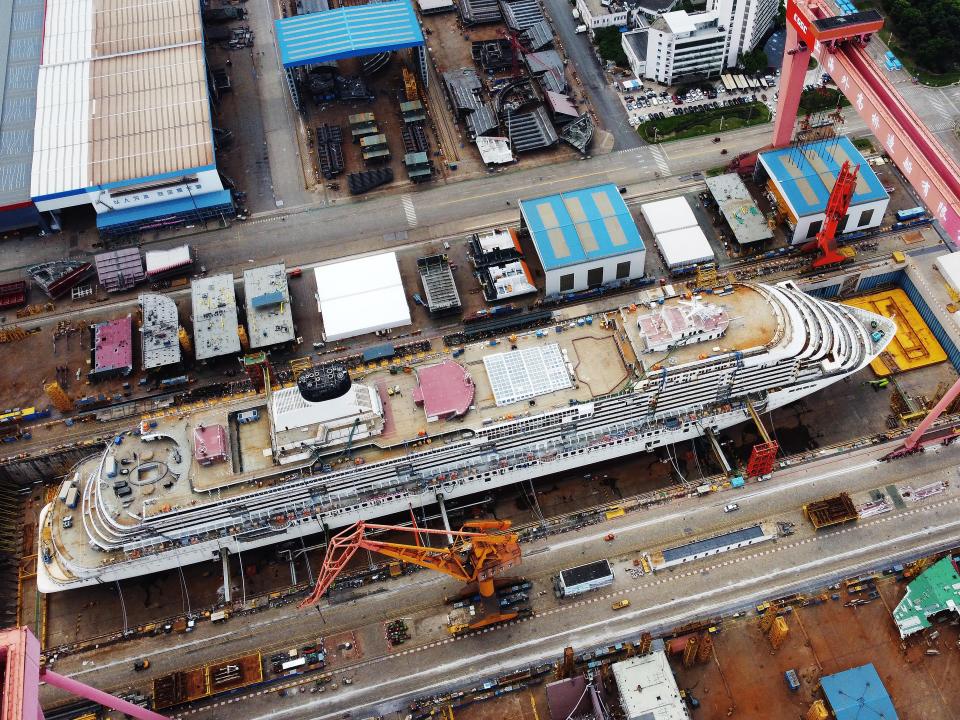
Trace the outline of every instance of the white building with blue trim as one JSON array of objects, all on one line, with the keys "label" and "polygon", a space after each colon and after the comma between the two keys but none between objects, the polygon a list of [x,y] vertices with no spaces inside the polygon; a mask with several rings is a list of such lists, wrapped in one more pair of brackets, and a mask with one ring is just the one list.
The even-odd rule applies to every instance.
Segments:
[{"label": "white building with blue trim", "polygon": [[215,163],[213,128],[200,8],[196,0],[143,0],[121,6],[108,0],[47,0],[44,20],[42,57],[38,76],[30,193],[35,205],[42,213],[89,205],[95,210],[98,230],[104,236],[117,236],[212,219],[224,220],[234,214],[231,193],[224,188]]},{"label": "white building with blue trim", "polygon": [[544,292],[547,296],[579,291],[616,283],[625,283],[643,276],[645,263],[645,244],[616,184],[605,184],[520,202],[521,230],[528,233],[540,260],[545,276]]}]

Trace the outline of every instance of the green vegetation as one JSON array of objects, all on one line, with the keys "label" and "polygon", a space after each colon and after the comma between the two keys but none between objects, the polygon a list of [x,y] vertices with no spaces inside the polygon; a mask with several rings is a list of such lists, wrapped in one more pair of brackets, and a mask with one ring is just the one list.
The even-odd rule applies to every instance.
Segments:
[{"label": "green vegetation", "polygon": [[723,165],[717,167],[711,168],[706,171],[706,177],[715,177],[726,173],[730,170],[727,165]]},{"label": "green vegetation", "polygon": [[594,41],[602,59],[606,61],[611,61],[617,65],[626,68],[628,65],[628,60],[622,46],[621,35],[622,35],[617,27],[606,27],[594,30]]},{"label": "green vegetation", "polygon": [[865,137],[855,138],[854,137],[853,142],[854,146],[859,150],[863,152],[870,153],[874,150],[873,144],[870,139]]},{"label": "green vegetation", "polygon": [[808,70],[812,70],[816,68],[818,64],[817,60],[813,57],[811,56],[808,63]]},{"label": "green vegetation", "polygon": [[924,84],[934,86],[944,86],[960,82],[960,45],[956,41],[960,24],[960,4],[953,0],[856,0],[857,9],[879,9],[886,15],[886,24],[879,34],[880,39],[894,52],[904,65],[904,69]]},{"label": "green vegetation", "polygon": [[836,109],[839,105],[840,107],[849,106],[849,101],[845,98],[840,91],[834,88],[824,87],[818,87],[811,90],[806,90],[802,93],[799,107],[799,111],[804,114],[808,114]]},{"label": "green vegetation", "polygon": [[647,121],[638,126],[638,131],[644,139],[650,142],[662,142],[706,135],[714,135],[720,132],[765,123],[770,120],[770,111],[764,103],[756,102],[724,108],[720,108],[684,115],[670,116],[660,119]]},{"label": "green vegetation", "polygon": [[753,75],[765,71],[769,65],[767,56],[762,47],[757,47],[752,51],[742,54],[739,61],[740,65],[746,73]]}]

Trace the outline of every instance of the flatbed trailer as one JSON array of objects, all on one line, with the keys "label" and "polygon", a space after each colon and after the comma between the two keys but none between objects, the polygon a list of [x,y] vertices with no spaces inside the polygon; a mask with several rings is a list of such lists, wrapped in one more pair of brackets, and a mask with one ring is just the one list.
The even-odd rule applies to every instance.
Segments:
[{"label": "flatbed trailer", "polygon": [[263,678],[262,658],[260,652],[232,659],[211,663],[188,670],[175,672],[154,679],[153,684],[154,709],[160,710],[210,697],[262,682]]},{"label": "flatbed trailer", "polygon": [[803,514],[811,523],[816,530],[857,520],[859,516],[855,506],[847,493],[842,493],[836,496],[826,498],[803,506]]}]

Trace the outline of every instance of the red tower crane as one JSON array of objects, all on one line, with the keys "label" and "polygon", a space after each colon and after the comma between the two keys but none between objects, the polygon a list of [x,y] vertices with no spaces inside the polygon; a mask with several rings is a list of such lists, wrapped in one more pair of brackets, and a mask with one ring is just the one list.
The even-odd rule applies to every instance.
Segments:
[{"label": "red tower crane", "polygon": [[837,264],[850,259],[837,251],[836,236],[841,223],[848,213],[856,187],[859,165],[855,166],[851,173],[849,161],[844,161],[837,179],[830,194],[826,208],[826,216],[821,227],[814,240],[803,247],[803,251],[818,251],[819,255],[812,263],[814,268]]},{"label": "red tower crane", "polygon": [[[466,522],[460,532],[374,524],[361,521],[335,535],[330,541],[324,561],[312,593],[300,604],[301,608],[316,605],[360,548],[446,574],[468,584],[465,593],[479,592],[484,612],[477,615],[475,620],[462,626],[452,627],[451,632],[474,629],[517,618],[518,610],[501,611],[495,596],[495,574],[519,564],[521,556],[518,535],[499,531],[507,531],[511,525],[510,521],[488,520]],[[367,536],[368,529],[413,534],[414,544],[408,544],[375,540]],[[422,534],[454,537],[452,544],[436,547],[423,546],[419,541]]]}]

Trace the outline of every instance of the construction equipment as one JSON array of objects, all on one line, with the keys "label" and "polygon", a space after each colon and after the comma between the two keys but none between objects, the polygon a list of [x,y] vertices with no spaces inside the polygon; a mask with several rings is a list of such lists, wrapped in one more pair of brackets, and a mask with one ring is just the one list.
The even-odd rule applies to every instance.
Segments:
[{"label": "construction equipment", "polygon": [[[505,532],[511,525],[510,521],[488,520],[476,520],[465,523],[460,531],[439,530],[358,522],[332,537],[313,592],[298,606],[302,608],[316,605],[358,550],[363,549],[449,575],[467,584],[466,592],[470,594],[479,593],[483,612],[478,611],[471,621],[452,625],[449,630],[455,634],[515,619],[522,612],[515,607],[501,609],[495,593],[494,575],[519,564],[521,555],[518,535]],[[415,545],[376,540],[367,537],[367,530],[376,530],[412,534]],[[454,542],[438,548],[421,545],[421,535],[453,536]]]},{"label": "construction equipment", "polygon": [[857,510],[850,497],[847,492],[804,505],[802,508],[804,516],[808,519],[816,530],[856,520],[859,516]]},{"label": "construction equipment", "polygon": [[851,259],[851,254],[838,252],[836,238],[841,225],[849,210],[856,187],[859,164],[851,171],[849,161],[844,161],[827,203],[826,215],[820,230],[813,241],[803,246],[803,251],[808,252],[818,251],[819,255],[812,263],[813,269],[839,264]]},{"label": "construction equipment", "polygon": [[771,473],[779,447],[777,442],[772,440],[751,401],[747,398],[747,408],[763,442],[753,445],[746,472],[747,477],[762,477]]}]

